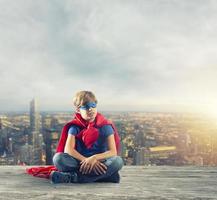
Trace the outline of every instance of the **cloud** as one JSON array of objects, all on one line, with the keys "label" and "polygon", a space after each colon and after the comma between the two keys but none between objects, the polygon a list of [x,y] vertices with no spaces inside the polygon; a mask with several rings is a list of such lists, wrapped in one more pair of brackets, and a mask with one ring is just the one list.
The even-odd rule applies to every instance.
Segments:
[{"label": "cloud", "polygon": [[3,11],[1,14],[0,27],[2,31],[0,34],[1,50],[0,61],[0,89],[1,93],[0,110],[16,110],[25,109],[28,103],[32,97],[38,97],[42,109],[70,109],[72,96],[76,91],[84,89],[93,90],[101,100],[102,105],[136,105],[181,103],[192,104],[198,101],[209,103],[215,99],[214,91],[216,91],[217,83],[215,76],[217,72],[216,47],[216,35],[217,27],[215,22],[217,7],[214,1],[166,1],[120,1],[51,1],[23,1],[15,2],[9,1],[1,1],[0,5]]}]

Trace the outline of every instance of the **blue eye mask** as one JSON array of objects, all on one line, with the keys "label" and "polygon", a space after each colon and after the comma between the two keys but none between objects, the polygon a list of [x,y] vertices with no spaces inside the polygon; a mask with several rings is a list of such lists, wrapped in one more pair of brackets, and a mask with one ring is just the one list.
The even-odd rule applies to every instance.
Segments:
[{"label": "blue eye mask", "polygon": [[80,109],[85,110],[87,110],[91,108],[96,108],[96,105],[98,105],[94,102],[89,102],[87,103],[83,106],[80,107]]}]

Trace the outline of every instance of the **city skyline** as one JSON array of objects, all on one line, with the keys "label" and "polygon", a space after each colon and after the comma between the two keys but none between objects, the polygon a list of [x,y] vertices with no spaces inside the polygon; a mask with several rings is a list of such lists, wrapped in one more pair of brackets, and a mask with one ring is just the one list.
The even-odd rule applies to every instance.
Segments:
[{"label": "city skyline", "polygon": [[[196,114],[156,113],[131,112],[125,113],[121,112],[111,113],[105,113],[105,116],[112,120],[116,126],[121,137],[122,144],[121,153],[127,165],[185,165],[216,166],[217,162],[215,155],[217,148],[216,144],[217,139],[216,128],[217,124]],[[54,155],[60,134],[63,126],[67,121],[71,120],[71,113],[43,113],[38,119],[36,116],[37,108],[35,101],[31,101],[29,113],[4,115],[6,116],[0,118],[0,165],[11,164],[21,164],[29,165],[43,163],[52,164],[52,155]],[[40,130],[36,131],[36,124],[30,121],[37,121],[40,125]],[[41,150],[35,150],[39,148]]]},{"label": "city skyline", "polygon": [[161,1],[106,1],[102,2],[95,0],[90,2],[86,1],[42,1],[21,1],[17,2],[7,1],[1,1],[0,5],[3,11],[1,15],[0,27],[2,31],[0,35],[1,48],[0,67],[0,111],[28,111],[28,102],[35,97],[40,101],[40,111],[64,110],[72,110],[72,97],[78,90],[90,90],[96,93],[99,103],[99,109],[103,110],[158,111],[184,111],[207,112],[217,117],[216,93],[217,87],[216,73],[217,75],[216,42],[217,38],[216,33],[217,2],[213,1]]}]

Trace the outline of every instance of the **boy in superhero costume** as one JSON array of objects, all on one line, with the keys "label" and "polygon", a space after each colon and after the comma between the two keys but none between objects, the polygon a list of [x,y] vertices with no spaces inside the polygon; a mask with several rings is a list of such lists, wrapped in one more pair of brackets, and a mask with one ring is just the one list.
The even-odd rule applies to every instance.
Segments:
[{"label": "boy in superhero costume", "polygon": [[120,176],[118,172],[123,167],[123,160],[118,154],[120,146],[120,139],[117,131],[113,123],[105,118],[103,115],[97,112],[97,100],[94,94],[89,91],[80,91],[74,96],[73,102],[76,109],[76,112],[73,120],[65,125],[62,130],[61,136],[57,148],[57,152],[53,158],[53,162],[58,171],[55,170],[51,172],[49,177],[52,183],[77,183],[100,182],[109,182],[120,183]]}]

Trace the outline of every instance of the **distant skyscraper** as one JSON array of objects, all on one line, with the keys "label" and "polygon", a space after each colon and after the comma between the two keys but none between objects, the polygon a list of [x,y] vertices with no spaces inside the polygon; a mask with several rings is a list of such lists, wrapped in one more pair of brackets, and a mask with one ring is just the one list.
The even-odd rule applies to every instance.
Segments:
[{"label": "distant skyscraper", "polygon": [[30,103],[30,130],[32,135],[33,151],[33,156],[31,161],[29,162],[34,165],[37,164],[37,165],[42,163],[43,144],[43,138],[41,137],[40,130],[40,116],[39,114],[37,101],[34,98]]},{"label": "distant skyscraper", "polygon": [[1,116],[0,119],[0,130],[3,128]]},{"label": "distant skyscraper", "polygon": [[34,131],[39,132],[40,128],[40,121],[38,108],[38,104],[36,100],[34,98],[30,103],[30,129],[32,133]]}]

